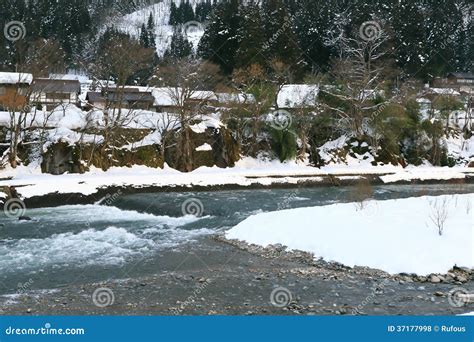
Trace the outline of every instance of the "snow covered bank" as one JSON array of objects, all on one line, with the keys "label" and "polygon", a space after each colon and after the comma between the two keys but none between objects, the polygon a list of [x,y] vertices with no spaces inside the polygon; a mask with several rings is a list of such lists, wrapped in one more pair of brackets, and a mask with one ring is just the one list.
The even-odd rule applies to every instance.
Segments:
[{"label": "snow covered bank", "polygon": [[342,180],[351,180],[355,182],[362,175],[374,175],[389,183],[401,180],[410,180],[414,179],[431,180],[464,179],[468,175],[474,175],[474,169],[464,168],[443,168],[429,167],[410,170],[392,166],[329,166],[321,169],[309,166],[300,162],[291,162],[267,161],[250,158],[242,158],[233,168],[203,167],[189,173],[180,172],[167,166],[163,169],[157,169],[143,166],[123,167],[114,167],[105,172],[100,169],[94,168],[84,174],[65,174],[58,176],[43,174],[37,166],[10,168],[0,171],[0,187],[11,186],[16,187],[18,192],[23,198],[27,198],[55,193],[80,193],[86,195],[95,194],[100,188],[115,187],[191,187],[195,186],[206,187],[233,185],[246,187],[256,184],[267,186],[282,184],[297,184],[301,182],[323,182],[325,177],[332,176]]},{"label": "snow covered bank", "polygon": [[[339,262],[349,266],[365,266],[386,271],[392,274],[405,273],[415,273],[421,275],[436,273],[445,273],[455,266],[474,268],[474,232],[473,228],[474,208],[474,194],[447,196],[413,198],[407,199],[368,202],[366,208],[361,210],[354,203],[288,210],[255,215],[249,218],[226,233],[227,239],[236,239],[263,246],[274,244],[281,244],[291,249],[312,252],[317,257],[322,257],[326,260]],[[432,219],[436,212],[435,207],[441,206],[444,202],[448,213],[443,235],[439,236],[438,231]]]}]

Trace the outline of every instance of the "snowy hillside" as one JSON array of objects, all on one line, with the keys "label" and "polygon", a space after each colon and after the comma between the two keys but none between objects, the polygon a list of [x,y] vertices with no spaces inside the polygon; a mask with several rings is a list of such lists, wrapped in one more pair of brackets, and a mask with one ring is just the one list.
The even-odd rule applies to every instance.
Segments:
[{"label": "snowy hillside", "polygon": [[[178,7],[182,0],[164,0],[161,2],[144,8],[109,23],[106,27],[114,27],[135,37],[139,38],[142,25],[147,23],[151,13],[153,15],[155,23],[156,48],[158,56],[162,57],[171,43],[171,38],[173,34],[173,26],[169,25],[171,3],[174,2]],[[190,22],[182,27],[188,39],[193,45],[196,50],[198,44],[204,33],[204,27],[201,23],[195,22]],[[191,0],[190,2],[194,9],[198,3],[205,2],[201,0]]]}]

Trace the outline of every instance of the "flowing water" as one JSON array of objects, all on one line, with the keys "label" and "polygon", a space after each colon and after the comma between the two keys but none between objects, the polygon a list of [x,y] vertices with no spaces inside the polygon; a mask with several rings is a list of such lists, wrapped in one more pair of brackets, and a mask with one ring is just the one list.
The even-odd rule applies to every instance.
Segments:
[{"label": "flowing water", "polygon": [[[17,221],[0,215],[0,294],[9,294],[39,289],[53,289],[70,284],[95,282],[111,279],[121,279],[151,275],[174,270],[180,262],[176,257],[176,251],[187,252],[218,249],[218,243],[209,238],[214,234],[229,229],[253,214],[300,207],[318,206],[349,201],[353,187],[322,187],[318,188],[229,191],[189,193],[147,193],[112,197],[97,205],[68,205],[52,208],[31,209],[26,213],[33,221]],[[374,198],[381,200],[416,196],[450,194],[474,192],[474,185],[387,185],[374,187]],[[198,211],[201,216],[183,215],[186,210],[194,213]],[[191,207],[183,207],[184,203],[191,203]]]}]

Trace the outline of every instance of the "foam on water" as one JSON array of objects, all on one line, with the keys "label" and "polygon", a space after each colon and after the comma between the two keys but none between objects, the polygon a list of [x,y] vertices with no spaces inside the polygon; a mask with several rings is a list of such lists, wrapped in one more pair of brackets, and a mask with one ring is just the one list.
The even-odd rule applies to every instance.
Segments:
[{"label": "foam on water", "polygon": [[66,222],[96,222],[100,221],[104,222],[152,222],[155,224],[159,224],[176,227],[196,222],[202,218],[191,216],[178,217],[162,216],[158,216],[146,213],[140,213],[136,211],[122,210],[116,207],[97,205],[73,205],[54,208],[40,209],[33,209],[27,213],[35,219],[40,220],[46,218],[57,223]]}]

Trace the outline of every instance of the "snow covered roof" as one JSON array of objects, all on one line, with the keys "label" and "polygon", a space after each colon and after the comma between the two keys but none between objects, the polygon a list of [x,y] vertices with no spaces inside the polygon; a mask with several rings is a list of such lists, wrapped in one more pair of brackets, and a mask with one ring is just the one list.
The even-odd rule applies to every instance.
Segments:
[{"label": "snow covered roof", "polygon": [[278,95],[277,100],[277,104],[279,108],[304,108],[313,106],[316,104],[319,91],[319,85],[295,84],[290,84],[282,87]]},{"label": "snow covered roof", "polygon": [[426,91],[428,91],[428,93],[438,95],[445,95],[460,96],[461,94],[457,91],[455,89],[449,88],[430,88]]},{"label": "snow covered roof", "polygon": [[0,73],[0,84],[26,84],[30,85],[32,83],[33,79],[33,78],[32,74],[26,73],[1,72]]},{"label": "snow covered roof", "polygon": [[[150,89],[155,100],[155,106],[176,106],[176,98],[179,98],[180,94],[182,90],[180,88],[164,87],[159,88],[150,88]],[[194,91],[191,96],[191,100],[212,101],[217,101],[218,99],[215,93],[211,91]]]},{"label": "snow covered roof", "polygon": [[78,81],[82,84],[86,84],[92,82],[88,77],[84,75],[70,74],[50,74],[49,77],[50,79],[63,80],[71,80]]},{"label": "snow covered roof", "polygon": [[453,72],[448,74],[448,77],[452,76],[457,78],[466,79],[474,79],[474,73],[460,72]]},{"label": "snow covered roof", "polygon": [[81,88],[80,84],[78,80],[73,80],[51,79],[35,79],[32,84],[33,91],[47,93],[45,92],[60,93],[81,93]]},{"label": "snow covered roof", "polygon": [[249,103],[253,103],[255,102],[255,98],[252,94],[236,93],[216,93],[217,98],[219,103],[224,104],[238,104]]}]

